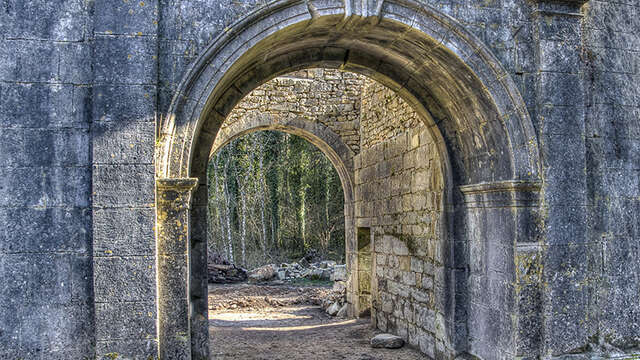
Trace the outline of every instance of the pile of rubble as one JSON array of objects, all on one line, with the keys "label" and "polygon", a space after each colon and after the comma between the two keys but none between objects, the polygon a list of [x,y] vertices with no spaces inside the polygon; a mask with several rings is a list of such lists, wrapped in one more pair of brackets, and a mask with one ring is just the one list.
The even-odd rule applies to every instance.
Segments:
[{"label": "pile of rubble", "polygon": [[323,287],[302,287],[282,285],[256,285],[244,283],[242,284],[223,284],[213,287],[209,290],[208,303],[209,310],[214,311],[224,311],[242,309],[248,309],[256,311],[271,307],[285,307],[305,304],[308,305],[321,305],[322,301],[332,292],[332,289]]},{"label": "pile of rubble", "polygon": [[346,284],[345,280],[335,281],[333,289],[330,293],[326,295],[321,304],[322,307],[326,312],[329,316],[347,317]]},{"label": "pile of rubble", "polygon": [[247,272],[246,270],[235,265],[224,259],[218,254],[214,253],[210,253],[208,257],[209,258],[207,266],[208,270],[208,283],[232,283],[247,281]]},{"label": "pile of rubble", "polygon": [[346,265],[339,265],[334,261],[324,261],[313,263],[309,263],[302,260],[296,263],[288,264],[284,263],[279,266],[272,264],[267,265],[251,270],[248,274],[248,282],[257,283],[283,284],[287,281],[302,278],[313,280],[317,280],[334,281],[333,287],[332,291],[328,292],[322,300],[321,306],[330,316],[347,317],[347,303],[346,298],[347,274]]},{"label": "pile of rubble", "polygon": [[347,288],[347,274],[346,265],[337,265],[333,267],[333,272],[331,278],[334,282],[332,292],[323,299],[322,307],[330,316],[347,317],[347,312],[346,290]]},{"label": "pile of rubble", "polygon": [[274,285],[283,284],[288,281],[303,278],[311,280],[330,281],[346,281],[346,269],[345,265],[337,265],[335,261],[323,261],[312,263],[303,258],[300,261],[289,264],[284,262],[279,266],[274,264],[270,264],[248,271],[243,268],[239,267],[215,253],[209,253],[209,257],[207,265],[208,269],[208,279],[209,283],[231,283],[247,281],[254,283],[264,283],[268,282]]},{"label": "pile of rubble", "polygon": [[308,263],[301,266],[302,261],[289,264],[283,263],[279,266],[274,264],[270,264],[251,270],[248,274],[248,281],[254,283],[267,282],[282,283],[296,279],[303,278],[314,280],[335,281],[337,275],[338,281],[346,281],[346,269],[345,265],[337,265],[335,261],[323,261],[315,263]]}]

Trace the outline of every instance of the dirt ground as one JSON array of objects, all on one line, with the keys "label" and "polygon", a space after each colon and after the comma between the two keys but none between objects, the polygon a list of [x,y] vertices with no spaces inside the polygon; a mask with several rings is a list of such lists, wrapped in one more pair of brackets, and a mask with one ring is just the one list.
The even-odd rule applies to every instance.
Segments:
[{"label": "dirt ground", "polygon": [[369,340],[375,333],[371,327],[369,319],[342,319],[329,316],[317,305],[331,289],[315,287],[265,286],[241,284],[233,285],[209,286],[209,308],[211,359],[274,360],[314,360],[318,359],[369,360],[404,360],[425,359],[426,357],[416,350],[406,346],[401,349],[374,349],[370,347]]}]

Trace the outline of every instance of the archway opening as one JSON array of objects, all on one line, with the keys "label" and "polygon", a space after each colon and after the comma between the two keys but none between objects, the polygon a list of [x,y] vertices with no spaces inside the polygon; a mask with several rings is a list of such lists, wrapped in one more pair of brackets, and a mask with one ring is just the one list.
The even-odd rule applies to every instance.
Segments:
[{"label": "archway opening", "polygon": [[[218,257],[249,270],[273,264],[278,268],[271,278],[286,279],[277,271],[291,272],[281,268],[289,265],[321,261],[344,264],[345,258],[345,232],[344,195],[340,178],[332,163],[315,145],[296,135],[278,131],[267,130],[253,132],[238,137],[219,147],[212,157],[208,170],[209,205],[208,210],[208,242],[209,266]],[[209,282],[224,282],[231,279],[213,279],[210,271]]]},{"label": "archway opening", "polygon": [[[435,357],[436,342],[445,348],[445,339],[436,337],[435,323],[445,318],[445,309],[433,300],[445,297],[445,240],[442,228],[443,224],[444,164],[429,129],[417,113],[394,91],[365,76],[333,69],[311,68],[275,78],[255,89],[239,102],[222,124],[214,142],[207,180],[210,200],[212,185],[222,194],[215,217],[209,214],[209,223],[218,222],[226,231],[212,228],[208,238],[217,237],[218,246],[213,247],[217,253],[244,266],[251,257],[239,239],[245,237],[241,218],[236,224],[234,241],[229,204],[230,193],[244,187],[263,155],[269,151],[257,135],[271,133],[259,130],[274,129],[304,137],[325,154],[337,171],[344,194],[343,235],[346,271],[333,285],[345,298],[335,301],[338,306],[316,299],[331,316],[340,308],[342,318],[365,318],[378,329],[400,336],[415,349]],[[237,172],[242,178],[230,187],[225,176],[219,176],[220,172],[228,174],[233,166],[223,158],[235,151],[245,162]],[[298,206],[289,192],[294,223],[293,234],[300,232]],[[216,309],[213,324],[220,324],[220,307],[210,302],[220,300],[220,293],[210,294],[209,305]],[[281,267],[268,265],[270,278],[282,283],[276,274],[287,271]],[[428,324],[416,321],[415,313],[428,313],[433,315]],[[292,143],[281,143],[279,151],[290,152]],[[210,347],[215,354],[219,352],[214,333]],[[320,169],[317,165],[305,170],[307,176]],[[244,199],[240,196],[235,211],[240,213]],[[272,263],[264,251],[260,256],[263,262]],[[291,249],[301,251],[299,240],[295,241]],[[265,271],[256,274],[262,282]],[[194,228],[199,220],[191,216]],[[294,149],[299,157],[302,148]],[[216,328],[223,334],[226,327]],[[225,317],[224,324],[229,324],[230,319]]]}]

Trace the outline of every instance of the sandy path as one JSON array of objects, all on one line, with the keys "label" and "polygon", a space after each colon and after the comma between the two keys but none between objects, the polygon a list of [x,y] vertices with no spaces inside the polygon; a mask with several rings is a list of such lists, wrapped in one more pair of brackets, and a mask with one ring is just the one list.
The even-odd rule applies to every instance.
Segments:
[{"label": "sandy path", "polygon": [[[276,306],[266,305],[243,308],[210,310],[210,331],[211,359],[274,360],[314,360],[318,359],[379,360],[403,360],[426,359],[418,351],[405,347],[401,349],[374,349],[370,347],[369,340],[374,334],[367,319],[340,319],[328,316],[319,306],[308,304],[292,304],[294,305]],[[256,289],[245,287],[241,291],[247,300],[253,298],[264,300],[267,291],[269,300],[264,302],[268,304],[274,298],[290,297],[291,289],[283,288],[281,295],[274,288]],[[216,300],[225,299],[224,293],[238,294],[237,288],[227,287],[210,290],[210,304],[215,306]],[[248,301],[253,304],[257,302]]]}]

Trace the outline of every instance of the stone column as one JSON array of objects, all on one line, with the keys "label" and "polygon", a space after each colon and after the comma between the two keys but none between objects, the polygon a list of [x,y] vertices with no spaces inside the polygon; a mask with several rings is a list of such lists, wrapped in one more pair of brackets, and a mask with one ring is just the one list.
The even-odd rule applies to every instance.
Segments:
[{"label": "stone column", "polygon": [[207,234],[208,188],[206,182],[206,174],[200,178],[200,183],[194,191],[190,214],[190,251],[189,258],[190,264],[189,268],[190,272],[189,284],[190,302],[191,340],[192,360],[209,360],[208,337],[209,333],[208,310],[208,282],[207,259]]},{"label": "stone column", "polygon": [[156,237],[157,259],[158,323],[158,356],[160,360],[171,359],[191,359],[190,321],[189,307],[189,225],[191,194],[197,183],[197,179],[185,178],[175,179],[156,179]]},{"label": "stone column", "polygon": [[581,59],[582,43],[582,6],[585,1],[538,1],[533,19],[536,54],[537,79],[536,120],[543,164],[544,189],[545,239],[540,265],[544,287],[540,296],[543,308],[544,335],[543,344],[537,345],[542,353],[556,355],[574,352],[588,344],[592,335],[597,334],[597,322],[588,320],[593,317],[588,308],[593,301],[589,270],[590,257],[594,250],[587,240],[587,195],[585,125],[585,93],[583,63]]},{"label": "stone column", "polygon": [[[470,352],[483,358],[498,358],[497,354],[507,359],[538,352],[541,341],[541,277],[539,265],[542,235],[542,223],[540,217],[539,199],[540,183],[529,181],[504,181],[463,186],[459,188],[464,195],[469,263],[469,276],[466,282],[470,290],[469,297],[457,296],[458,306],[466,306],[468,310],[468,330],[470,338],[475,339],[469,344]],[[458,284],[466,283],[458,280]]]}]

